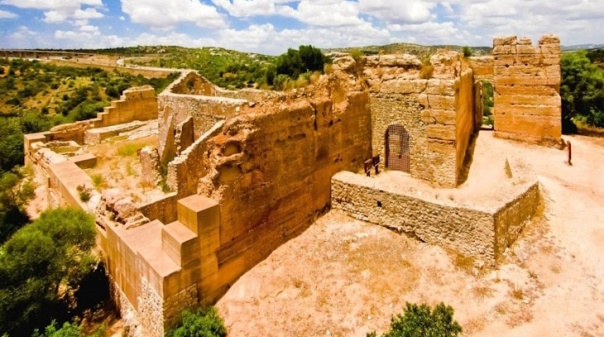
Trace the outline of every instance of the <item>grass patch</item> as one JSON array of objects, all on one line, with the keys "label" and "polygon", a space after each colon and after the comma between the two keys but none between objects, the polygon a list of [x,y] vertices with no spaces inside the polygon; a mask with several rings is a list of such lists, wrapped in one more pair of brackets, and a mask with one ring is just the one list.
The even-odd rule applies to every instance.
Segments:
[{"label": "grass patch", "polygon": [[93,184],[97,189],[102,187],[106,186],[106,182],[104,178],[101,174],[92,174],[91,177]]},{"label": "grass patch", "polygon": [[125,143],[120,145],[117,150],[117,154],[122,157],[129,157],[134,156],[137,152],[139,150],[146,146],[150,145],[150,142],[147,140],[143,141],[136,141]]}]

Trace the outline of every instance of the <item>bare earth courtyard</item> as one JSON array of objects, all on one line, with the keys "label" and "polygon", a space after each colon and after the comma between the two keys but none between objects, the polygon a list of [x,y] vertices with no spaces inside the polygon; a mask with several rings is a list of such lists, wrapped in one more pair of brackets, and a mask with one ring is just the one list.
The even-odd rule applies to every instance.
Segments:
[{"label": "bare earth courtyard", "polygon": [[467,191],[480,190],[489,198],[506,190],[489,190],[489,180],[505,179],[504,164],[506,158],[538,176],[545,201],[542,214],[530,222],[519,239],[505,255],[504,262],[494,269],[483,268],[472,260],[390,231],[382,227],[355,220],[338,211],[331,211],[298,237],[281,246],[266,259],[241,277],[217,304],[231,336],[364,336],[367,332],[377,330],[379,334],[388,328],[391,316],[402,312],[405,302],[446,303],[455,308],[455,317],[463,327],[465,336],[603,336],[604,332],[604,185],[603,175],[604,139],[580,137],[564,137],[573,143],[573,166],[565,165],[566,151],[510,142],[494,138],[491,133],[482,131],[478,138],[468,182],[457,192],[442,192],[444,197],[455,198]]}]

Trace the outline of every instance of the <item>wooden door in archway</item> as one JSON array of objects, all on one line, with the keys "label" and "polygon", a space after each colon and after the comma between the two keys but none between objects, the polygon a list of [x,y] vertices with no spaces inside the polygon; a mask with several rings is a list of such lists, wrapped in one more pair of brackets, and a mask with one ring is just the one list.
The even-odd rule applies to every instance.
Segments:
[{"label": "wooden door in archway", "polygon": [[410,156],[409,135],[405,128],[401,125],[390,125],[387,130],[385,135],[386,155],[386,167],[392,170],[404,171],[405,172],[410,173]]}]

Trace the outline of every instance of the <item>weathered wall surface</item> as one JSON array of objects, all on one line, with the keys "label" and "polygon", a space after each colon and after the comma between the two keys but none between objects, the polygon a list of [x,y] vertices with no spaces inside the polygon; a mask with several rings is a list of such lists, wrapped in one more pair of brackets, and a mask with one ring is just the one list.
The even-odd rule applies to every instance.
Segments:
[{"label": "weathered wall surface", "polygon": [[170,94],[166,94],[162,93],[159,97],[159,145],[158,149],[164,163],[171,161],[177,154],[177,149],[179,145],[176,141],[175,134],[179,131],[178,127],[190,117],[193,119],[194,139],[198,138],[220,121],[237,114],[245,106],[247,106],[247,101],[227,98],[216,97]]},{"label": "weathered wall surface", "polygon": [[308,227],[330,205],[330,180],[332,175],[341,170],[359,170],[364,160],[370,156],[371,122],[368,106],[368,95],[350,75],[334,73],[328,83],[326,76],[316,89],[310,89],[285,101],[267,102],[245,110],[238,116],[227,121],[221,134],[209,140],[207,155],[208,174],[203,178],[200,187],[201,193],[218,201],[220,205],[221,222],[219,244],[214,253],[218,270],[218,280],[206,288],[203,293],[220,294],[242,274],[263,259],[273,250]]},{"label": "weathered wall surface", "polygon": [[494,96],[495,106],[494,119],[495,135],[498,137],[538,143],[558,143],[561,136],[561,100],[559,92],[561,78],[560,67],[560,41],[556,36],[546,35],[539,40],[539,45],[534,47],[529,38],[503,37],[494,39]]},{"label": "weathered wall surface", "polygon": [[477,131],[475,128],[475,105],[474,78],[472,69],[466,69],[455,83],[456,91],[456,134],[456,168],[457,184],[464,183],[460,180],[464,175],[463,173],[466,156],[473,132]]},{"label": "weathered wall surface", "polygon": [[216,96],[216,88],[213,83],[207,80],[195,72],[192,71],[183,73],[181,77],[175,81],[173,85],[169,86],[169,92],[176,94],[192,95],[207,96]]},{"label": "weathered wall surface", "polygon": [[514,242],[527,220],[531,218],[540,200],[539,191],[537,182],[529,186],[525,192],[517,196],[497,209],[484,208],[484,209],[453,205],[444,201],[430,201],[394,189],[386,183],[377,184],[375,179],[348,172],[340,172],[332,180],[332,206],[346,212],[354,218],[377,224],[412,235],[427,243],[441,245],[466,255],[478,258],[493,265],[508,246]]},{"label": "weathered wall surface", "polygon": [[457,115],[459,109],[473,109],[473,101],[457,97],[468,92],[459,90],[459,78],[461,74],[461,64],[458,52],[441,52],[431,57],[432,74],[422,76],[422,68],[426,67],[415,56],[399,55],[372,56],[365,58],[363,73],[370,85],[372,120],[372,139],[373,153],[381,155],[382,164],[385,160],[385,135],[389,125],[402,124],[410,135],[410,174],[417,178],[429,181],[438,186],[449,187],[457,187],[458,180],[456,139]]},{"label": "weathered wall surface", "polygon": [[466,58],[467,62],[468,60],[469,67],[473,70],[474,74],[475,80],[480,81],[486,80],[492,83],[494,80],[494,60],[493,56],[477,56],[473,57]]},{"label": "weathered wall surface", "polygon": [[104,127],[127,123],[137,120],[142,121],[156,119],[158,116],[158,111],[157,98],[155,94],[155,90],[149,84],[141,87],[134,87],[124,91],[120,100],[115,100],[111,102],[111,106],[105,108],[103,112],[97,114],[97,118],[94,122],[94,127]]},{"label": "weathered wall surface", "polygon": [[168,168],[167,183],[171,190],[176,192],[178,197],[185,197],[197,193],[197,188],[199,183],[199,179],[208,174],[204,165],[205,156],[207,149],[207,143],[208,139],[217,136],[222,130],[225,121],[220,121],[199,138],[181,154],[168,164]]}]

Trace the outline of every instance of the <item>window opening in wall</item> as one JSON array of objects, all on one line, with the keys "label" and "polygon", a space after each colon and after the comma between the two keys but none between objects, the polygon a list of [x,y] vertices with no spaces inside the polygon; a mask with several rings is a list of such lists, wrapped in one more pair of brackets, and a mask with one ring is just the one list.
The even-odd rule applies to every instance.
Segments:
[{"label": "window opening in wall", "polygon": [[392,170],[396,170],[410,173],[410,152],[409,135],[403,125],[390,125],[387,130],[385,135],[386,155],[386,167]]}]

